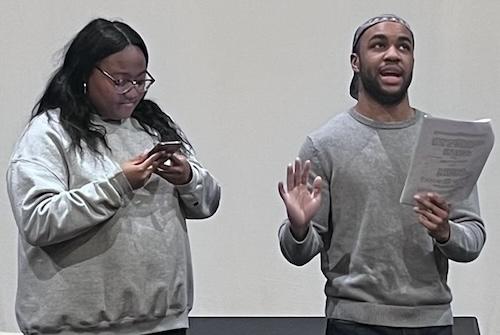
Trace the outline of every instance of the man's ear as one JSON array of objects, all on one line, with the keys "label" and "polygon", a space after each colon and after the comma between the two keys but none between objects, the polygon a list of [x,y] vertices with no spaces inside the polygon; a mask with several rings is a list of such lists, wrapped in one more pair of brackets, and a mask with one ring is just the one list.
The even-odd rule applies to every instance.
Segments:
[{"label": "man's ear", "polygon": [[350,56],[350,59],[351,67],[354,73],[359,73],[359,57],[356,53],[352,53]]}]

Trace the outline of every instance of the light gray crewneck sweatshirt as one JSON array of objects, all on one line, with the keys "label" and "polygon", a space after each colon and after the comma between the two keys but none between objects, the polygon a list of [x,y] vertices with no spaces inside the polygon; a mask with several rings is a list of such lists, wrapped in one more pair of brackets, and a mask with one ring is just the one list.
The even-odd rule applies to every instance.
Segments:
[{"label": "light gray crewneck sweatshirt", "polygon": [[451,237],[447,243],[439,244],[429,236],[410,206],[400,204],[399,200],[409,166],[411,156],[423,115],[421,111],[416,111],[414,117],[404,122],[382,123],[367,118],[352,109],[338,115],[308,136],[300,151],[299,158],[312,161],[311,182],[317,174],[322,177],[322,204],[319,212],[311,222],[307,235],[303,241],[297,241],[291,233],[288,219],[280,226],[279,236],[282,252],[286,259],[297,265],[305,264],[317,254],[321,254],[321,267],[326,279],[326,316],[368,324],[388,326],[411,327],[439,326],[452,324],[451,293],[447,284],[448,260],[463,262],[471,261],[479,255],[485,241],[485,231],[479,212],[476,188],[468,199],[452,207],[450,215]]},{"label": "light gray crewneck sweatshirt", "polygon": [[134,157],[153,147],[156,140],[146,133],[135,119],[126,119],[121,122],[106,122],[96,117],[94,121],[106,128],[106,137],[112,153],[101,146],[102,156],[96,156],[83,145],[83,152],[70,149],[70,138],[59,122],[59,110],[53,110],[34,118],[26,128],[15,147],[7,172],[8,192],[19,232],[18,263],[18,286],[16,304],[16,315],[21,330],[26,334],[138,334],[188,327],[188,313],[192,306],[192,270],[186,218],[203,218],[212,215],[219,205],[220,186],[192,155],[188,157],[193,173],[193,179],[186,185],[174,186],[154,173],[142,189],[132,190],[120,167],[121,163]]}]

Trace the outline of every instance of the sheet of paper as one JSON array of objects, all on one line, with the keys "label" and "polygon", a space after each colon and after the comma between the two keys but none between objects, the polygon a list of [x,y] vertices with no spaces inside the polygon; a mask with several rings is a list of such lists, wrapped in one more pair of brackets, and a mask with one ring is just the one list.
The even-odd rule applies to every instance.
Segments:
[{"label": "sheet of paper", "polygon": [[413,196],[419,192],[436,192],[443,196],[449,203],[460,201],[468,197],[477,181],[493,146],[494,138],[490,120],[462,121],[425,116],[423,122],[413,154],[409,171],[400,199],[401,203],[414,205]]}]

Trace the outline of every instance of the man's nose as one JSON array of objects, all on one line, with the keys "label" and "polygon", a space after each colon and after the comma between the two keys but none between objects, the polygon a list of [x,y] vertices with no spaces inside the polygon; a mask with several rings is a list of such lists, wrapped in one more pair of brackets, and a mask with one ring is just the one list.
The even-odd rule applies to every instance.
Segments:
[{"label": "man's nose", "polygon": [[395,45],[391,45],[386,51],[384,56],[385,59],[395,61],[400,60],[401,56],[400,57],[400,52],[397,46]]}]

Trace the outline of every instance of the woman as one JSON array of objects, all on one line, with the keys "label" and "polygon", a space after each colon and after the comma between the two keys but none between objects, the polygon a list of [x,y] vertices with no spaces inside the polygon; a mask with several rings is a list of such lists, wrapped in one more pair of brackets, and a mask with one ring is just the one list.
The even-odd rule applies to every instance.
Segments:
[{"label": "woman", "polygon": [[[216,212],[220,197],[220,187],[212,176],[195,159],[191,145],[176,124],[153,102],[143,98],[154,80],[147,70],[148,53],[142,37],[125,23],[96,19],[83,28],[70,43],[61,66],[50,81],[12,155],[7,174],[8,192],[19,232],[18,289],[16,303],[17,321],[24,334],[151,334],[184,334],[188,324],[188,313],[192,306],[192,270],[185,218],[207,218]],[[183,148],[174,153],[158,152],[148,155],[148,151],[159,141],[181,140]]]}]

